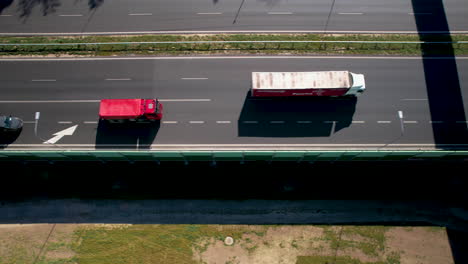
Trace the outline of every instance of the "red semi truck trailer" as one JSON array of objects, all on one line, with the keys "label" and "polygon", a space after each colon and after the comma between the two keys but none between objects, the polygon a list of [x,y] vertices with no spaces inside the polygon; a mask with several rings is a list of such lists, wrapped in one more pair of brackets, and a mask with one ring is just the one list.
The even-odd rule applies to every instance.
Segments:
[{"label": "red semi truck trailer", "polygon": [[99,116],[101,120],[106,120],[118,123],[128,121],[134,121],[138,122],[147,121],[156,121],[162,119],[163,109],[163,105],[156,99],[104,99],[100,101],[100,105]]},{"label": "red semi truck trailer", "polygon": [[314,72],[252,72],[252,84],[251,95],[255,97],[290,96],[328,96],[332,97],[347,96],[357,96],[364,92],[365,88],[364,74],[358,74],[347,71],[316,71]]}]

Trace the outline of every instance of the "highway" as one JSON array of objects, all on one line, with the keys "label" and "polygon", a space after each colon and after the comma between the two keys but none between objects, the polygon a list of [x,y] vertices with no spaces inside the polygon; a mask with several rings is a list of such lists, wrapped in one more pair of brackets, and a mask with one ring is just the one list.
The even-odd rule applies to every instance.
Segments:
[{"label": "highway", "polygon": [[[444,138],[434,138],[434,131],[447,131],[455,128],[466,131],[467,120],[456,120],[451,116],[436,115],[429,110],[429,101],[438,98],[428,98],[422,60],[418,57],[265,57],[245,56],[241,57],[162,57],[71,59],[4,59],[0,61],[0,80],[1,86],[0,113],[22,117],[25,122],[23,130],[17,139],[2,143],[5,149],[111,149],[115,148],[132,149],[214,149],[219,148],[238,149],[314,149],[318,148],[361,149],[399,148],[432,149],[437,145],[452,144],[466,148],[467,138],[446,133]],[[365,74],[367,91],[355,100],[319,100],[313,99],[277,100],[253,99],[249,97],[251,71],[313,71],[318,70],[348,70],[352,72]],[[107,126],[98,122],[99,99],[107,98],[160,98],[166,110],[160,126],[141,125]],[[460,56],[456,61],[458,71],[460,91],[463,96],[463,111],[467,113],[468,93],[468,59]],[[76,125],[74,134],[61,137],[55,144],[43,144],[58,132]],[[452,108],[461,106],[448,104],[440,111],[450,113]],[[449,74],[440,68],[440,80]],[[36,128],[35,112],[41,112]],[[440,86],[440,96],[444,96],[444,87]],[[453,59],[425,58],[442,61]],[[443,117],[433,121],[432,116]],[[398,111],[403,114],[403,119],[399,118]]]},{"label": "highway", "polygon": [[424,31],[440,31],[438,20],[443,20],[452,32],[468,32],[468,21],[466,17],[468,6],[464,0],[427,0],[423,1],[409,0],[388,1],[384,0],[359,0],[355,1],[337,0],[319,0],[315,1],[297,0],[159,0],[140,0],[136,1],[124,0],[95,0],[85,1],[63,0],[37,1],[21,1],[7,0],[0,3],[0,34],[83,33],[121,33],[154,32],[265,32],[300,31],[321,33],[326,32],[364,32],[368,31],[379,32],[418,32],[415,20],[420,19],[429,19],[433,24]]}]

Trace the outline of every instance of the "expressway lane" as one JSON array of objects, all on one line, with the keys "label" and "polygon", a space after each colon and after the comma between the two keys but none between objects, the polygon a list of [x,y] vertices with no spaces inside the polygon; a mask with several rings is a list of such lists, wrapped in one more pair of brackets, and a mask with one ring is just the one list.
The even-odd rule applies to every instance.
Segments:
[{"label": "expressway lane", "polygon": [[0,8],[0,33],[55,33],[138,32],[155,32],[168,31],[191,32],[270,31],[313,31],[321,33],[325,31],[333,32],[342,31],[417,31],[415,20],[419,16],[438,17],[447,17],[450,31],[468,31],[468,22],[465,18],[468,13],[468,7],[463,0],[444,0],[445,15],[436,5],[420,0],[422,6],[414,7],[420,2],[408,0],[395,1],[375,0],[341,1],[327,0],[312,1],[300,0],[279,1],[265,0],[228,1],[182,0],[139,0],[137,4],[131,3],[127,0],[103,1],[86,1],[58,0],[52,3],[39,1],[29,5],[22,5],[23,1],[6,1]]},{"label": "expressway lane", "polygon": [[[0,62],[0,70],[4,73],[0,77],[1,88],[0,113],[16,115],[27,121],[21,134],[7,149],[20,148],[39,148],[57,132],[75,125],[79,125],[74,135],[63,137],[58,143],[69,149],[82,147],[91,149],[116,145],[132,149],[152,144],[154,148],[170,145],[239,145],[246,146],[258,144],[282,146],[307,145],[373,147],[389,144],[409,144],[416,147],[444,143],[434,141],[433,126],[444,127],[449,124],[467,128],[466,120],[454,120],[448,116],[442,120],[432,120],[427,96],[422,59],[414,57],[201,57],[161,57],[157,58],[121,59],[98,59],[30,61],[26,60],[4,60]],[[250,72],[255,71],[312,71],[316,70],[346,70],[365,74],[368,90],[356,100],[291,100],[252,100],[247,97],[250,86]],[[165,114],[160,127],[146,128],[142,126],[115,128],[104,127],[97,122],[98,100],[105,98],[132,98],[137,97],[158,97],[164,101]],[[458,57],[457,63],[461,91],[464,96],[465,114],[468,108],[468,59]],[[42,112],[38,127],[38,137],[34,135],[34,112]],[[44,82],[32,82],[36,77],[57,80]],[[398,119],[398,111],[403,111],[404,120]],[[126,80],[107,81],[109,77]],[[441,68],[441,78],[445,75]]]}]

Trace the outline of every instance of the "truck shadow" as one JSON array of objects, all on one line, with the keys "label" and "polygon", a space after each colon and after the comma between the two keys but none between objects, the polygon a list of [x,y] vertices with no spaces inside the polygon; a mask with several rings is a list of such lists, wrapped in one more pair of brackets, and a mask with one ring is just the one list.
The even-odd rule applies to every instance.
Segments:
[{"label": "truck shadow", "polygon": [[99,121],[96,136],[96,149],[146,149],[150,148],[160,128],[160,122],[138,123],[129,122],[120,124],[114,124],[104,121]]},{"label": "truck shadow", "polygon": [[250,91],[245,100],[238,122],[238,137],[328,137],[350,125],[354,114],[357,98],[353,97],[345,98],[320,98],[314,97],[280,98],[258,98],[250,97]]}]

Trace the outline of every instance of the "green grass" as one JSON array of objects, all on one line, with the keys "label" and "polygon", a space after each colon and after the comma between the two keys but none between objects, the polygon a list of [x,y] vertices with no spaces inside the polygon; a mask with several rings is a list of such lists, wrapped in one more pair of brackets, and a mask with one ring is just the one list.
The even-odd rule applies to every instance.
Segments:
[{"label": "green grass", "polygon": [[[0,46],[0,55],[41,55],[60,54],[94,56],[127,55],[183,55],[206,54],[344,54],[349,55],[358,54],[381,55],[421,55],[421,44],[368,44],[318,43],[230,43],[228,44],[142,44],[120,45],[111,44],[99,45],[31,46]],[[421,40],[418,35],[400,35],[396,34],[380,35],[331,35],[309,34],[247,34],[243,35],[227,34],[215,34],[213,35],[154,35],[132,36],[94,36],[72,37],[0,37],[0,43],[85,43],[108,42],[149,42],[172,41],[247,41],[256,40],[305,41],[303,40],[316,41],[417,41]],[[468,44],[457,44],[453,45],[443,44],[431,44],[424,48],[426,55],[440,55],[449,54],[464,55],[468,54]],[[454,35],[450,37],[446,36],[435,35],[423,38],[427,41],[468,41],[468,35]]]},{"label": "green grass", "polygon": [[[178,263],[182,264],[195,262],[192,258],[192,248],[195,244],[207,239],[214,238],[219,241],[223,241],[226,236],[232,236],[236,242],[245,234],[252,233],[248,228],[237,227],[233,226],[195,225],[133,225],[123,228],[108,229],[102,228],[84,228],[77,231],[76,236],[82,241],[74,247],[77,262],[81,264],[115,264],[126,263],[130,264],[137,263],[155,263],[156,259],[158,263]],[[198,249],[202,251],[209,247],[209,242],[201,245]],[[255,250],[256,246],[252,245],[249,249],[249,252]]]}]

